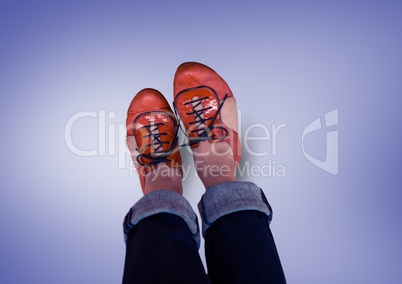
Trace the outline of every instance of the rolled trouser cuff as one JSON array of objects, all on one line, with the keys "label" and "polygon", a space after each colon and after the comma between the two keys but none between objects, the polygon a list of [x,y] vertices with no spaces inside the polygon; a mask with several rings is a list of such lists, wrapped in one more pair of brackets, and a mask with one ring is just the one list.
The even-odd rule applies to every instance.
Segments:
[{"label": "rolled trouser cuff", "polygon": [[261,212],[265,214],[267,218],[267,222],[270,223],[273,215],[272,209],[262,190],[258,186],[251,182],[242,182],[236,181],[234,182],[226,182],[215,185],[208,188],[198,204],[198,208],[202,219],[202,232],[204,237],[207,230],[216,220],[223,216],[240,211],[253,210]]},{"label": "rolled trouser cuff", "polygon": [[129,234],[142,219],[161,213],[169,213],[181,217],[187,225],[198,247],[200,246],[200,232],[197,217],[190,204],[182,195],[170,190],[157,190],[149,193],[143,196],[129,211],[125,216],[123,225],[125,242]]}]

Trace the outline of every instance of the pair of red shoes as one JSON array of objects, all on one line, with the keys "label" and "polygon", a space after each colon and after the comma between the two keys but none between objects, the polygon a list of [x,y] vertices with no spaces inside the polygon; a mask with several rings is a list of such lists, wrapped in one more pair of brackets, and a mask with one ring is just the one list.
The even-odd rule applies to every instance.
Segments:
[{"label": "pair of red shoes", "polygon": [[[236,169],[241,157],[241,149],[237,131],[237,115],[236,102],[228,85],[214,70],[202,64],[193,62],[187,62],[179,66],[174,77],[174,106],[177,114],[183,124],[189,145],[195,152],[201,143],[208,141],[210,143],[229,143],[234,164]],[[139,92],[133,99],[129,107],[126,121],[127,133],[127,143],[138,172],[142,189],[145,194],[145,176],[160,163],[165,163],[170,167],[182,170],[182,164],[178,142],[178,131],[180,127],[166,99],[159,91],[148,88]]]}]

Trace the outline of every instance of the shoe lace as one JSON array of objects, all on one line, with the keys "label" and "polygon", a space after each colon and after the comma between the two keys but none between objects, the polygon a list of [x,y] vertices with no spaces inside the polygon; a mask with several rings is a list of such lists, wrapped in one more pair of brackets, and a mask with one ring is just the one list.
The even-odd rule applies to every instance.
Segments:
[{"label": "shoe lace", "polygon": [[[205,118],[203,117],[203,113],[207,110],[211,109],[212,105],[204,108],[196,109],[198,107],[203,104],[201,102],[210,97],[203,97],[192,100],[183,104],[187,105],[191,104],[193,111],[185,113],[188,115],[194,115],[194,121],[189,122],[189,125],[195,125],[195,129],[191,130],[190,133],[196,133],[199,135],[196,137],[190,137],[182,127],[180,122],[180,118],[177,112],[175,104],[173,104],[175,113],[179,120],[178,124],[180,128],[188,139],[190,142],[180,145],[180,147],[185,146],[189,146],[197,144],[204,141],[215,140],[224,140],[228,135],[228,130],[222,126],[215,126],[214,124],[229,94],[226,94],[222,101],[221,101],[217,111],[213,117]],[[216,129],[220,129],[224,132],[223,136],[219,137],[211,132]]]},{"label": "shoe lace", "polygon": [[[176,131],[174,137],[175,137],[172,143],[162,140],[162,136],[168,135],[168,132],[158,132],[158,127],[166,124],[164,123],[152,123],[147,125],[142,126],[141,129],[148,129],[149,133],[141,137],[144,138],[151,137],[150,141],[151,142],[144,146],[145,148],[153,146],[154,151],[149,154],[141,153],[140,149],[136,148],[139,154],[136,159],[138,163],[142,166],[149,166],[158,164],[164,162],[173,160],[168,158],[174,151],[177,144],[178,138],[177,134],[178,130],[176,126]],[[164,145],[168,145],[171,144],[171,147],[166,151],[159,151]],[[144,163],[143,160],[144,158],[151,162]]]}]

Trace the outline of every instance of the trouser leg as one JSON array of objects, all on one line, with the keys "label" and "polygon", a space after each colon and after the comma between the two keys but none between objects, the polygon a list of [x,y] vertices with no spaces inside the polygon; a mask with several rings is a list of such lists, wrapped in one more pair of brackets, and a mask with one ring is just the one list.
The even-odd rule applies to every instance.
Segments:
[{"label": "trouser leg", "polygon": [[196,216],[189,203],[180,194],[167,190],[150,192],[142,198],[131,208],[124,221],[124,228],[126,244],[126,254],[123,278],[123,284],[140,283],[209,283],[198,252],[200,235]]},{"label": "trouser leg", "polygon": [[272,234],[266,220],[266,216],[262,213],[258,211],[241,211],[226,215],[220,218],[207,230],[205,240],[205,249],[209,275],[212,283],[251,283],[255,284],[262,283],[286,283],[282,267]]},{"label": "trouser leg", "polygon": [[269,224],[272,218],[272,210],[262,190],[252,183],[246,182],[227,182],[208,188],[200,202],[199,207],[203,221],[203,232],[205,239],[205,249],[209,276],[212,283],[251,283],[255,284],[262,283],[286,283],[284,274]]},{"label": "trouser leg", "polygon": [[208,283],[207,277],[198,252],[198,248],[186,224],[181,217],[167,213],[161,213],[143,219],[130,233],[126,242],[126,254],[123,281],[124,284],[135,283]]}]

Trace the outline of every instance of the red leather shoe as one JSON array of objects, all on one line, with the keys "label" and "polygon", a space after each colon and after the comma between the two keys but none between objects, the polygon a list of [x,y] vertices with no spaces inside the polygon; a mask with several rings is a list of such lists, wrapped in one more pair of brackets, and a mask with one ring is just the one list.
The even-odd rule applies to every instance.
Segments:
[{"label": "red leather shoe", "polygon": [[146,176],[150,171],[154,170],[159,163],[165,163],[170,167],[182,170],[182,163],[180,154],[177,143],[177,134],[178,126],[176,118],[164,96],[159,91],[148,88],[140,91],[133,99],[128,109],[126,122],[127,136],[127,144],[129,148],[140,179],[141,187],[145,194],[145,184]]},{"label": "red leather shoe", "polygon": [[188,144],[194,150],[198,147],[201,142],[208,141],[211,143],[224,142],[228,143],[231,148],[236,169],[241,159],[241,147],[237,132],[238,128],[236,101],[227,83],[212,69],[205,65],[194,62],[186,62],[179,66],[176,72],[174,80],[174,106],[184,126],[186,134],[189,140]]}]

